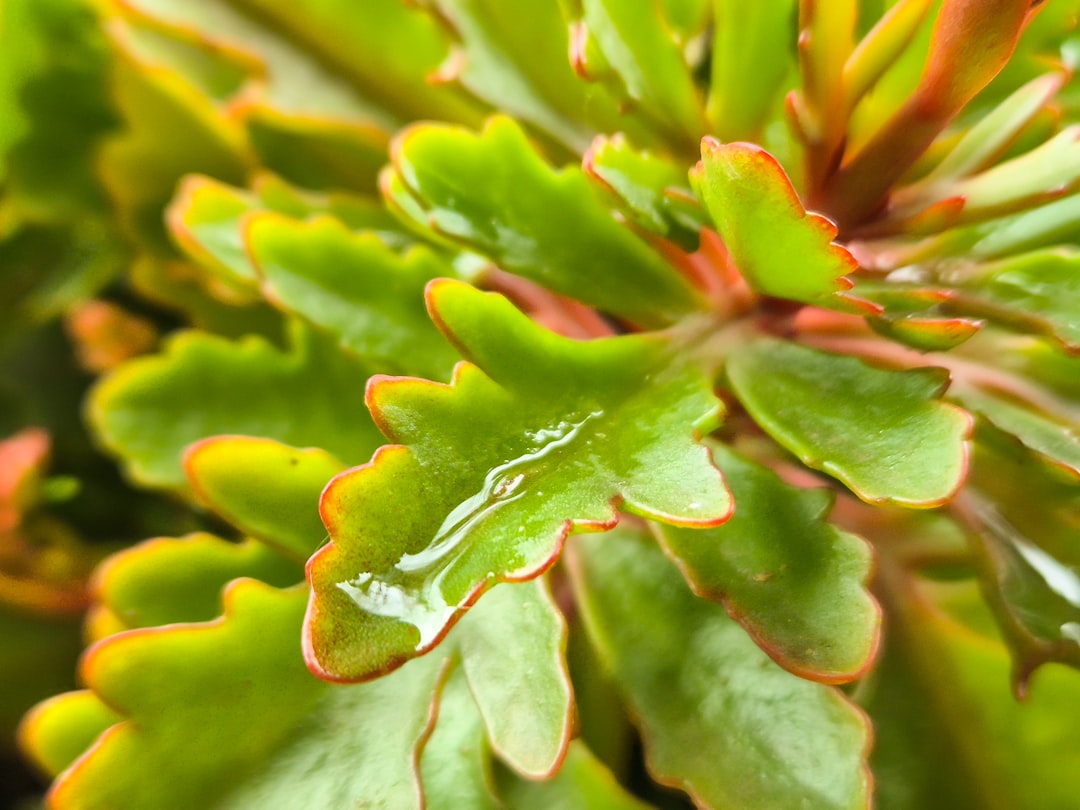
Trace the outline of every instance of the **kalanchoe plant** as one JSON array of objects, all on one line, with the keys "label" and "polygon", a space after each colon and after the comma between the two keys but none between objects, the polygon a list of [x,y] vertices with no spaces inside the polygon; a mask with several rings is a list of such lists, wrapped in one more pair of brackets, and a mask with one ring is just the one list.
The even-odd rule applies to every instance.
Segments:
[{"label": "kalanchoe plant", "polygon": [[[1080,48],[1076,0],[362,0],[9,0],[0,6],[0,359],[4,372],[0,491],[0,676],[2,719],[65,685],[74,616],[86,611],[79,686],[30,708],[17,733],[23,754],[52,780],[45,803],[56,810],[191,808],[600,808],[1069,810],[1080,793],[1080,153],[1073,71]],[[32,370],[67,347],[95,381],[83,408],[92,441],[120,465],[128,484],[110,477],[71,424],[82,382],[36,382]],[[52,433],[57,477],[44,479]]]}]

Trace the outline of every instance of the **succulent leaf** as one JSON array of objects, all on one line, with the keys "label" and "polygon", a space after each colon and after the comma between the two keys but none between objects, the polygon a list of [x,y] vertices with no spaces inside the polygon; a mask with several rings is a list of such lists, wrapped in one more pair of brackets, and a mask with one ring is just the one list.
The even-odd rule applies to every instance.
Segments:
[{"label": "succulent leaf", "polygon": [[[608,529],[618,521],[617,505],[644,516],[686,526],[714,526],[729,517],[731,501],[706,449],[694,439],[714,426],[720,411],[703,368],[672,362],[672,346],[661,336],[628,336],[582,343],[544,332],[500,296],[480,293],[464,284],[445,281],[428,288],[432,317],[470,362],[458,366],[450,387],[408,378],[376,378],[367,398],[376,420],[393,445],[382,448],[368,465],[346,472],[330,483],[322,498],[321,511],[333,541],[310,560],[308,573],[314,589],[304,646],[314,671],[338,681],[370,678],[432,648],[471,603],[496,582],[533,578],[553,563],[569,531]],[[403,511],[401,498],[413,506]]]}]

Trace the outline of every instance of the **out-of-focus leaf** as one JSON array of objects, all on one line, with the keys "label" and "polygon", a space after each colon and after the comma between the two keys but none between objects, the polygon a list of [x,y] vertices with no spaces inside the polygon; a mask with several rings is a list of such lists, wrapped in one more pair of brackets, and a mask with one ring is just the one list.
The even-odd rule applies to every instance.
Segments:
[{"label": "out-of-focus leaf", "polygon": [[19,745],[33,757],[35,765],[50,777],[54,777],[63,771],[89,747],[103,731],[121,720],[122,716],[105,704],[99,697],[88,690],[83,690],[55,695],[37,706],[25,716],[19,730]]},{"label": "out-of-focus leaf", "polygon": [[586,78],[601,80],[640,107],[640,113],[656,121],[676,147],[693,147],[706,129],[701,98],[679,42],[668,21],[662,17],[660,4],[647,0],[563,0],[572,28],[572,56],[577,71]]},{"label": "out-of-focus leaf", "polygon": [[600,136],[593,143],[583,158],[583,171],[610,191],[625,215],[639,227],[670,239],[684,249],[693,250],[697,249],[699,230],[709,223],[708,217],[691,192],[686,172],[674,163],[651,153],[634,150],[622,135],[610,137]]},{"label": "out-of-focus leaf", "polygon": [[784,80],[792,66],[791,48],[797,36],[797,3],[793,0],[777,0],[767,3],[745,3],[738,0],[713,0],[715,18],[710,88],[707,107],[710,129],[722,141],[755,140],[771,113],[778,107]]},{"label": "out-of-focus leaf", "polygon": [[1018,694],[1024,694],[1034,671],[1048,661],[1059,661],[1080,668],[1080,556],[1075,547],[1075,527],[1080,516],[1080,501],[1074,487],[1048,476],[1042,460],[1025,453],[1016,453],[1016,446],[991,449],[989,441],[976,456],[972,474],[974,493],[967,504],[968,530],[983,573],[982,585],[1015,658],[1014,679]]},{"label": "out-of-focus leaf", "polygon": [[428,82],[428,78],[448,56],[448,42],[432,19],[396,0],[366,0],[362,5],[346,0],[314,0],[301,6],[280,3],[276,0],[240,0],[238,5],[267,21],[287,38],[314,52],[322,61],[331,65],[361,90],[362,94],[392,114],[397,123],[426,118],[474,124],[478,121],[477,106],[452,88]]},{"label": "out-of-focus leaf", "polygon": [[702,305],[693,287],[659,255],[617,221],[578,167],[555,171],[532,149],[519,127],[506,117],[495,117],[479,135],[464,130],[428,124],[416,125],[397,137],[393,151],[395,178],[410,192],[434,231],[489,257],[503,268],[554,290],[646,326],[664,325]]},{"label": "out-of-focus leaf", "polygon": [[458,42],[438,74],[441,80],[458,82],[473,94],[499,109],[547,134],[575,152],[583,152],[595,131],[626,131],[638,142],[650,142],[656,138],[638,118],[619,113],[615,100],[603,88],[586,83],[574,74],[567,56],[569,45],[567,28],[556,2],[489,0],[424,0],[423,4],[449,26]]},{"label": "out-of-focus leaf", "polygon": [[863,691],[863,699],[877,730],[872,763],[876,779],[878,804],[882,810],[921,810],[939,806],[957,810],[1068,810],[1075,802],[1077,783],[1080,676],[1061,667],[1048,667],[1039,673],[1025,702],[1016,702],[1009,694],[1009,655],[997,640],[963,625],[930,603],[926,596],[937,596],[946,609],[982,613],[972,588],[965,585],[959,593],[939,586],[924,590],[883,565],[879,580],[889,577],[889,586],[881,593],[887,609],[886,648],[878,671]]},{"label": "out-of-focus leaf", "polygon": [[79,622],[69,617],[44,617],[0,605],[0,741],[0,750],[9,748],[12,735],[23,713],[37,701],[64,690],[74,688],[72,674],[81,646]]},{"label": "out-of-focus leaf", "polygon": [[369,464],[338,476],[324,493],[320,509],[333,541],[308,563],[314,592],[304,645],[314,670],[331,679],[358,680],[372,677],[432,648],[472,602],[496,582],[534,578],[554,562],[568,532],[608,528],[618,521],[616,506],[662,521],[691,526],[715,526],[728,517],[732,505],[721,478],[696,437],[715,426],[720,410],[704,370],[677,358],[677,350],[662,336],[631,336],[580,343],[540,329],[504,298],[446,280],[429,287],[429,307],[437,324],[470,362],[458,365],[451,386],[409,378],[382,378],[369,388],[368,404],[382,430],[394,444],[381,449]]},{"label": "out-of-focus leaf", "polygon": [[360,196],[328,195],[304,193],[269,175],[262,176],[251,193],[200,175],[185,176],[166,214],[170,235],[181,249],[196,262],[233,284],[255,284],[258,278],[244,242],[242,225],[246,217],[259,212],[272,211],[300,219],[320,214],[332,216],[348,228],[373,232],[391,246],[403,246],[408,239],[398,228],[396,221],[377,200]]},{"label": "out-of-focus leaf", "polygon": [[953,395],[966,409],[988,421],[994,428],[1013,437],[1049,464],[1080,478],[1080,438],[1076,427],[1050,415],[999,396],[980,391],[963,390]]},{"label": "out-of-focus leaf", "polygon": [[307,559],[325,536],[318,512],[319,495],[328,481],[344,469],[344,465],[321,448],[296,449],[270,439],[239,436],[220,436],[203,440],[188,448],[184,460],[185,471],[193,488],[200,499],[236,528],[299,560]]},{"label": "out-of-focus leaf", "polygon": [[714,529],[695,530],[666,527],[659,530],[660,541],[699,595],[723,602],[728,611],[778,664],[800,676],[827,683],[844,682],[858,677],[869,665],[877,646],[880,618],[877,606],[864,589],[871,567],[870,549],[864,541],[829,524],[825,519],[833,500],[828,490],[805,490],[785,484],[773,472],[742,458],[721,445],[711,445],[713,456],[731,487],[737,507],[730,521]]},{"label": "out-of-focus leaf", "polygon": [[1061,196],[1075,189],[1080,179],[1080,126],[1067,128],[1051,139],[1031,151],[972,176],[949,181],[943,180],[932,185],[903,190],[894,195],[891,216],[900,220],[917,211],[958,199],[960,203],[954,216],[942,224],[982,220],[1032,207],[1041,202]]},{"label": "out-of-focus leaf", "polygon": [[649,810],[650,806],[634,797],[618,784],[614,777],[579,739],[570,744],[566,758],[557,774],[548,781],[537,781],[515,778],[507,772],[497,772],[499,792],[511,810]]},{"label": "out-of-focus leaf", "polygon": [[1036,251],[984,264],[966,280],[963,275],[958,279],[961,286],[971,292],[956,299],[953,306],[992,318],[1025,331],[1051,336],[1071,351],[1080,351],[1080,252],[1071,247]]},{"label": "out-of-focus leaf", "polygon": [[844,247],[832,241],[838,231],[827,218],[806,211],[783,168],[772,156],[758,146],[744,143],[721,144],[707,137],[702,144],[702,160],[690,174],[696,189],[736,265],[751,286],[763,294],[834,307],[841,306],[841,293],[852,286],[846,276],[857,269],[858,263]]},{"label": "out-of-focus leaf", "polygon": [[108,59],[94,4],[77,0],[7,0],[0,11],[0,111],[0,176],[4,183],[4,204],[14,216],[40,222],[55,222],[85,215],[103,203],[101,190],[93,169],[94,152],[118,122],[106,91]]},{"label": "out-of-focus leaf", "polygon": [[949,381],[944,370],[891,371],[871,367],[856,358],[828,354],[791,343],[762,338],[742,346],[729,359],[726,371],[735,393],[757,423],[808,466],[835,476],[866,502],[923,507],[937,506],[948,501],[962,485],[967,469],[966,441],[972,419],[957,407],[938,401]]},{"label": "out-of-focus leaf", "polygon": [[178,74],[165,68],[142,61],[126,41],[121,29],[114,29],[117,58],[113,76],[113,91],[126,125],[124,134],[109,141],[101,152],[100,167],[103,182],[120,210],[129,232],[151,251],[163,255],[170,252],[163,225],[162,212],[173,194],[176,183],[186,173],[201,172],[232,183],[239,183],[252,162],[240,127],[226,119],[210,100]]},{"label": "out-of-focus leaf", "polygon": [[898,0],[885,12],[874,26],[855,46],[843,67],[841,82],[845,100],[844,109],[848,114],[911,44],[919,27],[934,4],[934,0]]},{"label": "out-of-focus leaf", "polygon": [[277,587],[289,587],[301,581],[303,574],[301,565],[257,541],[230,542],[209,534],[201,533],[179,538],[157,538],[145,541],[107,558],[95,573],[94,588],[99,600],[94,610],[100,614],[107,611],[112,624],[127,629],[147,628],[182,622],[207,622],[223,614],[222,590],[229,582],[242,577],[252,578]]},{"label": "out-of-focus leaf", "polygon": [[935,23],[923,74],[913,93],[865,145],[852,154],[832,176],[826,189],[823,206],[846,225],[862,222],[876,214],[889,189],[912,165],[958,112],[993,79],[1009,59],[1031,11],[1031,0],[988,0],[974,4],[966,0],[944,0]]},{"label": "out-of-focus leaf", "polygon": [[869,749],[869,729],[864,717],[834,689],[798,678],[775,665],[719,606],[693,596],[657,548],[628,532],[578,539],[572,550],[574,582],[589,633],[641,725],[649,769],[661,782],[686,789],[700,806],[728,810],[768,808],[862,808],[867,805],[870,783],[864,760]]},{"label": "out-of-focus leaf", "polygon": [[284,353],[255,336],[233,344],[206,334],[184,333],[169,340],[162,354],[133,361],[106,378],[91,393],[89,417],[102,441],[121,458],[130,476],[150,486],[184,489],[185,480],[181,462],[183,451],[191,443],[214,435],[235,434],[272,438],[296,447],[319,446],[345,462],[367,457],[380,442],[377,431],[364,411],[363,385],[370,371],[344,355],[327,341],[298,326],[292,330],[292,348]]},{"label": "out-of-focus leaf", "polygon": [[428,248],[417,246],[402,257],[372,233],[352,234],[331,218],[302,223],[266,213],[248,222],[246,237],[251,256],[263,281],[266,297],[336,335],[343,345],[378,369],[447,380],[458,355],[432,324],[424,308],[424,285],[436,277],[454,276],[454,269]]}]

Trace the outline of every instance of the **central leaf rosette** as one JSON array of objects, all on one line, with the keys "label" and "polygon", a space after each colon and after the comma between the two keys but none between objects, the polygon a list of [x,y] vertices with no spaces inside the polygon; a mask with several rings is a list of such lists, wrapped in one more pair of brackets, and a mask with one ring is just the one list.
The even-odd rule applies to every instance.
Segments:
[{"label": "central leaf rosette", "polygon": [[541,329],[505,299],[457,282],[435,281],[428,289],[428,302],[433,320],[469,361],[458,365],[450,386],[413,378],[375,377],[368,386],[368,406],[384,434],[395,444],[381,448],[369,464],[347,471],[329,483],[319,505],[332,541],[311,559],[308,570],[313,589],[303,642],[309,666],[322,677],[342,681],[364,680],[386,672],[435,646],[472,602],[497,582],[528,580],[554,563],[569,532],[606,530],[618,523],[618,509],[679,526],[702,527],[720,525],[733,510],[730,495],[701,438],[717,426],[721,412],[707,367],[671,332],[578,342]]}]

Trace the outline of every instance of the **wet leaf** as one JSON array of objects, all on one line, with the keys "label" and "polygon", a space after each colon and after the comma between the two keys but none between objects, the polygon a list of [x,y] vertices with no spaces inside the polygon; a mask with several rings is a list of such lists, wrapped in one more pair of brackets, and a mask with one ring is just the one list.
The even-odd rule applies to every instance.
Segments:
[{"label": "wet leaf", "polygon": [[835,355],[772,339],[758,339],[733,353],[726,369],[735,394],[758,424],[807,465],[836,477],[864,501],[928,508],[947,502],[956,492],[966,476],[969,415],[939,400],[948,382],[946,372],[932,368],[909,371],[894,371],[874,368],[855,358]]},{"label": "wet leaf", "polygon": [[832,241],[837,234],[836,226],[823,216],[806,211],[788,177],[776,159],[758,146],[744,143],[721,144],[707,137],[702,144],[702,160],[690,175],[696,189],[738,269],[752,287],[762,294],[835,307],[841,305],[838,295],[852,286],[846,276],[857,269],[858,263],[845,248]]},{"label": "wet leaf", "polygon": [[341,474],[325,490],[320,510],[334,543],[321,549],[308,565],[314,592],[304,645],[315,672],[338,681],[371,678],[433,647],[472,602],[497,581],[531,579],[553,563],[568,532],[606,528],[616,524],[618,505],[638,514],[682,525],[717,525],[730,514],[730,498],[704,447],[694,439],[714,426],[720,410],[704,370],[674,359],[672,345],[662,336],[631,336],[580,343],[542,330],[501,297],[448,280],[429,287],[429,307],[440,328],[471,362],[458,365],[450,387],[412,378],[378,378],[368,391],[369,408],[393,445],[382,448],[369,464]]},{"label": "wet leaf", "polygon": [[832,505],[832,495],[825,489],[803,489],[786,484],[770,470],[744,459],[721,445],[711,445],[713,456],[730,485],[737,509],[727,524],[711,529],[660,528],[659,539],[698,595],[723,602],[728,611],[778,664],[798,675],[830,684],[855,679],[868,667],[877,646],[880,616],[876,605],[864,589],[872,565],[869,547],[864,541],[829,524],[825,518]]},{"label": "wet leaf", "polygon": [[380,440],[365,411],[361,392],[369,371],[305,328],[297,326],[292,329],[293,348],[283,353],[259,338],[253,337],[234,343],[201,333],[181,333],[167,342],[163,353],[131,362],[101,382],[90,397],[90,418],[103,442],[120,457],[132,478],[151,486],[183,489],[186,484],[181,462],[184,449],[193,442],[215,435],[234,434],[268,437],[297,447],[318,446],[346,461],[367,457]]},{"label": "wet leaf", "polygon": [[434,278],[455,275],[450,265],[426,247],[417,247],[401,256],[371,233],[352,234],[331,218],[302,223],[267,213],[249,221],[245,236],[267,296],[286,309],[337,335],[343,346],[380,370],[447,380],[458,355],[428,319],[423,296],[425,285]]},{"label": "wet leaf", "polygon": [[[409,191],[434,231],[492,259],[503,269],[523,276],[548,288],[646,326],[664,325],[699,307],[700,300],[689,283],[661,257],[616,220],[578,167],[554,171],[531,147],[519,127],[506,117],[491,119],[480,135],[447,126],[420,124],[406,130],[395,140],[393,181]],[[520,194],[522,187],[531,189],[528,195]]]},{"label": "wet leaf", "polygon": [[720,606],[694,597],[657,548],[630,533],[621,531],[577,540],[572,551],[574,580],[589,634],[610,669],[643,731],[646,759],[654,776],[664,783],[686,789],[700,806],[727,810],[806,807],[854,810],[867,806],[870,787],[864,760],[869,747],[869,729],[864,717],[834,689],[800,679],[774,665]]},{"label": "wet leaf", "polygon": [[184,458],[185,471],[198,497],[219,515],[243,533],[255,537],[296,560],[305,560],[326,537],[318,513],[319,496],[327,482],[345,468],[343,464],[321,448],[297,449],[269,439],[239,436],[221,436],[203,440],[189,447]]}]

